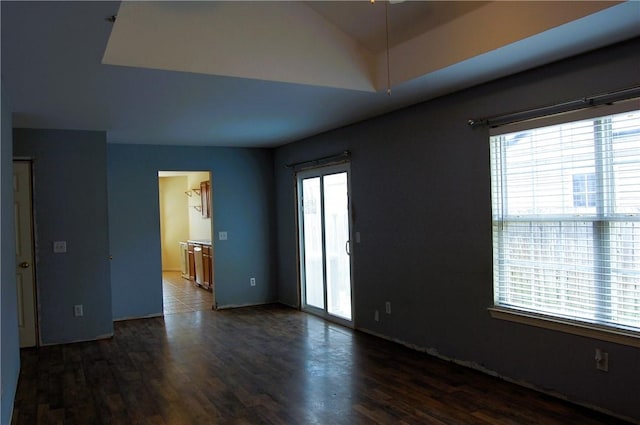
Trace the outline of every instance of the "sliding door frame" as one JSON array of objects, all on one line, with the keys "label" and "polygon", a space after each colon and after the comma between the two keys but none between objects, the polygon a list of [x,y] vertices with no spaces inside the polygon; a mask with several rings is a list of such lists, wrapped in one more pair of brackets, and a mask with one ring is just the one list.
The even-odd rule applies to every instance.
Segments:
[{"label": "sliding door frame", "polygon": [[[296,172],[295,177],[297,247],[298,269],[298,283],[299,305],[301,310],[321,317],[328,320],[354,329],[355,301],[353,279],[353,221],[351,195],[351,173],[349,161],[337,164],[302,169]],[[326,264],[325,218],[324,214],[323,177],[346,172],[347,180],[348,225],[349,231],[347,246],[344,248],[349,250],[349,273],[351,320],[346,319],[328,312]],[[304,237],[304,213],[301,207],[302,191],[302,180],[315,177],[320,177],[321,206],[320,204],[322,230],[322,265],[324,309],[307,304],[306,297]]]}]

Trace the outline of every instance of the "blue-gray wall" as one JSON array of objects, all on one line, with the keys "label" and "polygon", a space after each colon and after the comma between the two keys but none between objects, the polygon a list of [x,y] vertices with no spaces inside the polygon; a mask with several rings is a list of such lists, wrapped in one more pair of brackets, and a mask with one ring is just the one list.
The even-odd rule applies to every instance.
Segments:
[{"label": "blue-gray wall", "polygon": [[[36,273],[40,337],[42,344],[53,344],[95,339],[112,335],[111,298],[108,257],[109,253],[106,181],[106,138],[104,132],[54,130],[14,129],[14,156],[33,159],[34,201],[34,219],[36,251]],[[67,241],[67,253],[59,254],[53,253],[53,241]],[[84,305],[84,317],[74,317],[74,307],[77,303]]]},{"label": "blue-gray wall", "polygon": [[[109,211],[111,252],[113,256],[111,282],[114,320],[162,314],[161,253],[160,238],[158,184],[158,171],[208,171],[212,172],[213,214],[214,237],[220,230],[228,232],[228,241],[219,241],[214,238],[216,305],[223,307],[267,303],[277,299],[275,287],[273,159],[271,151],[264,149],[241,149],[202,147],[180,147],[137,145],[108,145]],[[250,276],[258,279],[255,288],[249,285]]]},{"label": "blue-gray wall", "polygon": [[0,234],[2,235],[0,249],[0,333],[0,343],[1,351],[0,368],[2,391],[2,398],[0,408],[0,424],[6,425],[10,423],[20,367],[19,344],[17,321],[17,307],[15,261],[15,246],[13,208],[13,165],[12,130],[11,109],[3,91],[0,87],[1,113],[0,158],[0,179],[1,185],[0,196]]},{"label": "blue-gray wall", "polygon": [[[225,306],[263,303],[278,299],[290,305],[298,305],[295,212],[292,174],[283,164],[351,150],[355,232],[361,232],[361,243],[353,246],[357,327],[464,361],[588,404],[640,420],[640,349],[492,319],[485,309],[492,304],[491,248],[488,144],[486,131],[467,128],[467,119],[534,107],[640,84],[640,40],[635,40],[431,101],[271,151],[262,149],[190,148],[150,146],[106,145],[103,132],[36,130],[14,130],[14,155],[34,158],[35,211],[37,250],[37,279],[42,343],[57,343],[96,338],[112,333],[112,319],[160,314],[162,302],[157,170],[210,170],[213,176],[213,207],[215,231],[228,231],[229,241],[214,241],[218,305]],[[2,179],[1,203],[2,259],[0,266],[2,305],[2,425],[9,419],[19,367],[15,296],[15,279],[11,211],[11,137],[9,109],[3,97],[0,171]],[[610,370],[606,373],[595,370],[593,356],[596,346],[609,352]],[[373,310],[384,311],[384,301],[391,301],[394,314],[373,321]],[[67,239],[68,254],[52,254],[51,242]],[[85,305],[85,318],[73,318],[73,304]],[[259,279],[256,288],[248,285],[252,275]],[[110,278],[107,256],[113,254]]]},{"label": "blue-gray wall", "polygon": [[[292,173],[283,164],[335,154],[347,149],[352,152],[352,198],[354,213],[354,231],[361,233],[361,243],[353,245],[355,320],[356,327],[422,348],[435,350],[441,355],[489,369],[509,378],[562,394],[571,399],[640,420],[640,349],[490,318],[487,308],[492,305],[492,254],[489,149],[487,129],[470,129],[466,120],[552,104],[640,84],[640,38],[635,40],[470,89],[279,148],[275,154],[278,244],[278,295],[282,302],[297,306],[295,198]],[[607,374],[595,369],[594,355],[596,346],[609,352],[610,368]],[[385,300],[392,303],[392,315],[384,314]],[[381,311],[379,322],[374,321],[374,310]]]}]

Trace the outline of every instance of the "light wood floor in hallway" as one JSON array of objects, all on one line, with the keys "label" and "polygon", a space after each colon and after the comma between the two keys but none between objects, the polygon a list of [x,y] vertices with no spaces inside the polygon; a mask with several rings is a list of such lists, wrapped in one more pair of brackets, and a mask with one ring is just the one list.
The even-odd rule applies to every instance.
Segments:
[{"label": "light wood floor in hallway", "polygon": [[212,310],[213,302],[213,296],[212,292],[199,287],[192,281],[182,278],[180,272],[163,271],[163,310],[165,315],[170,314]]},{"label": "light wood floor in hallway", "polygon": [[99,341],[26,349],[21,352],[21,370],[12,425],[117,425],[294,424],[336,425],[359,424],[510,425],[619,425],[621,421],[506,382],[376,337],[326,322],[321,319],[284,306],[270,305],[229,310],[184,312],[156,318],[116,322],[114,338]]}]

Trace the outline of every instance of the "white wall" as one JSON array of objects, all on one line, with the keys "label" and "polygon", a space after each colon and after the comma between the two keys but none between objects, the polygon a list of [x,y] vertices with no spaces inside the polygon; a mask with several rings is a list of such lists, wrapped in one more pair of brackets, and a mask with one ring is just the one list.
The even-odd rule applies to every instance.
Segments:
[{"label": "white wall", "polygon": [[160,214],[162,271],[181,271],[179,241],[186,241],[189,237],[189,216],[187,204],[189,198],[185,193],[188,187],[187,176],[179,176],[174,177],[159,177],[159,202]]},{"label": "white wall", "polygon": [[[191,206],[200,206],[200,197],[194,192],[192,197],[188,198],[190,207],[188,212],[189,220],[189,239],[196,240],[208,240],[212,239],[211,217],[207,218],[203,217],[201,212]],[[200,189],[200,184],[201,182],[210,180],[210,172],[194,172],[188,174],[188,187],[191,189]]]}]

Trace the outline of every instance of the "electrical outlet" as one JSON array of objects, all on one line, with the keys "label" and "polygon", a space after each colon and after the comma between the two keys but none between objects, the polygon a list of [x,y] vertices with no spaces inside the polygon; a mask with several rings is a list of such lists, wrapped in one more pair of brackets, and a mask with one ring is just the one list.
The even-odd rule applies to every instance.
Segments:
[{"label": "electrical outlet", "polygon": [[374,315],[374,319],[377,323],[379,320],[379,311],[377,310],[376,309]]},{"label": "electrical outlet", "polygon": [[219,240],[226,240],[228,239],[228,235],[226,231],[220,231],[219,234]]},{"label": "electrical outlet", "polygon": [[595,353],[596,369],[603,371],[608,372],[608,353],[598,348],[596,350],[595,348]]},{"label": "electrical outlet", "polygon": [[56,253],[65,253],[67,252],[67,248],[66,241],[54,241],[53,244],[53,252]]},{"label": "electrical outlet", "polygon": [[77,317],[82,317],[83,315],[83,305],[74,305],[74,316]]},{"label": "electrical outlet", "polygon": [[250,279],[250,285],[252,286],[256,286],[256,279],[257,278],[253,277],[251,278]]},{"label": "electrical outlet", "polygon": [[388,300],[385,304],[385,310],[386,314],[391,314],[391,304]]}]

